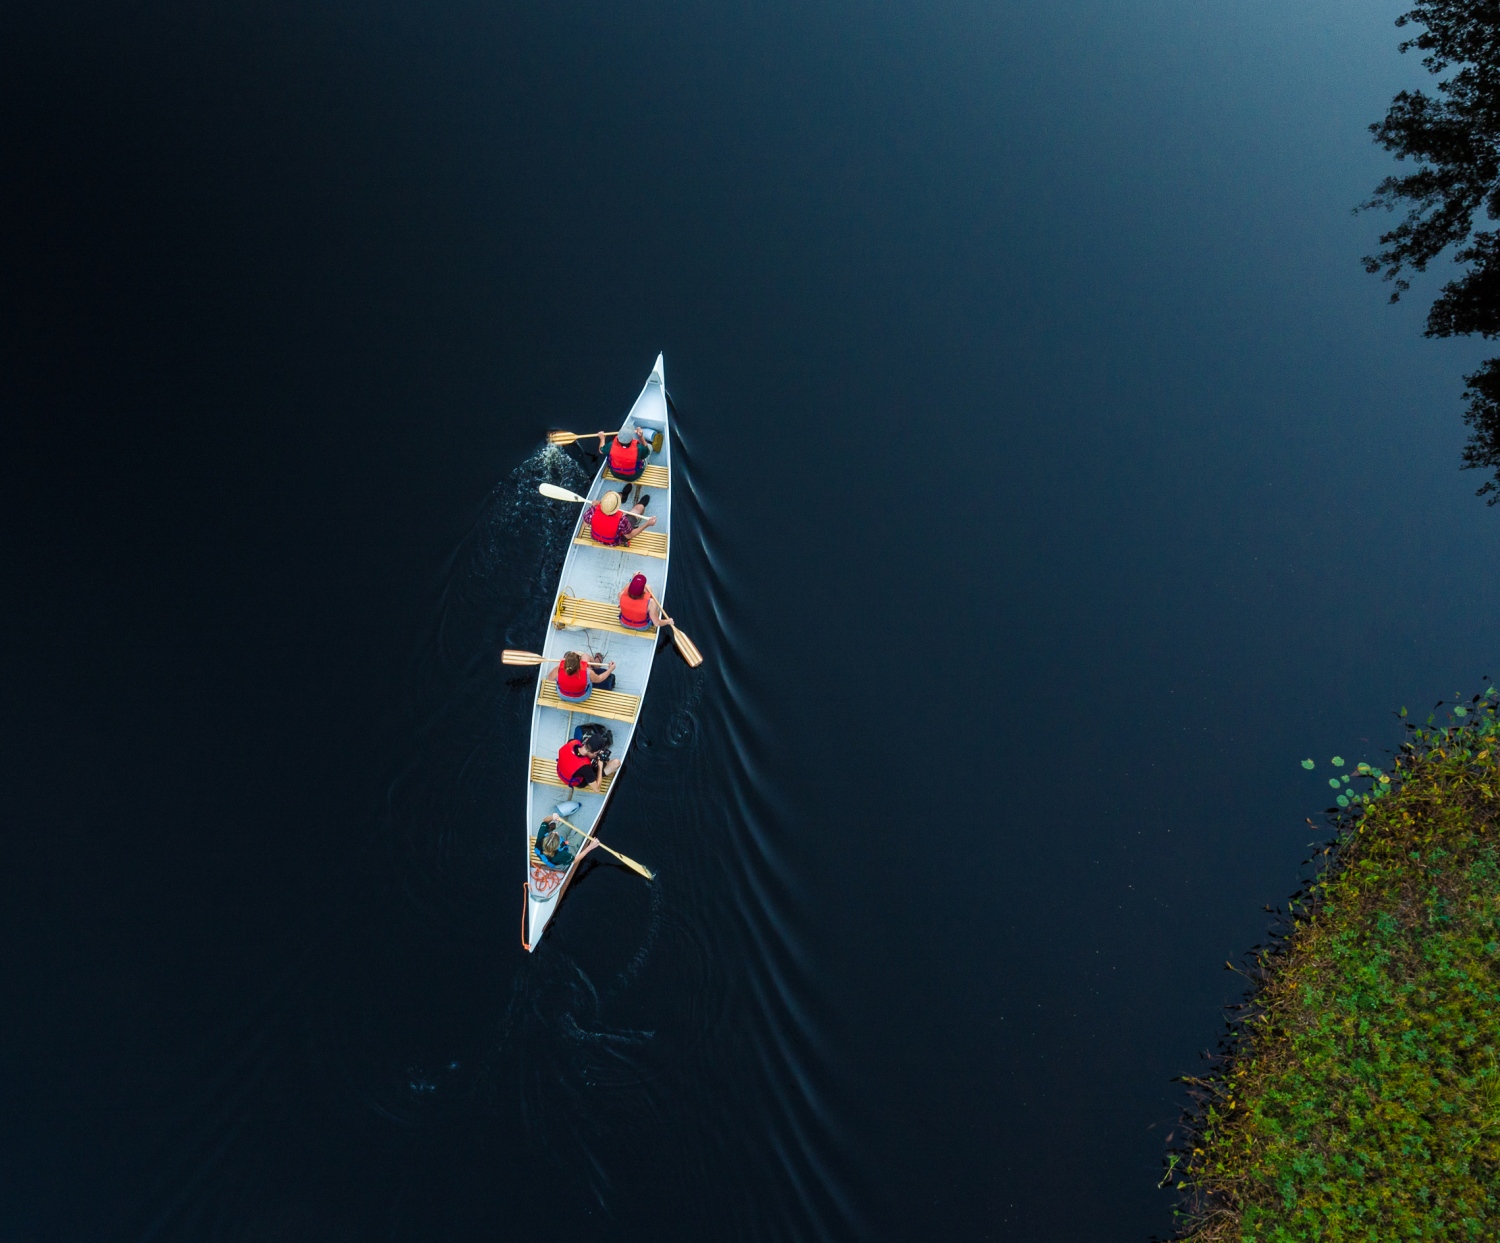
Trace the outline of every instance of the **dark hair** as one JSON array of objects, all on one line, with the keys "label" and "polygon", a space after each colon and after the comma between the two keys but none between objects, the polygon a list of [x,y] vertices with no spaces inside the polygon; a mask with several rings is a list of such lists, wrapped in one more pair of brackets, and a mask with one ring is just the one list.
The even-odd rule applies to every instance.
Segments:
[{"label": "dark hair", "polygon": [[581,658],[577,652],[570,652],[566,653],[563,659],[563,666],[566,672],[570,675],[576,674],[580,668]]},{"label": "dark hair", "polygon": [[613,742],[612,731],[607,727],[597,722],[588,722],[579,728],[580,739],[587,751],[593,753],[610,748]]}]

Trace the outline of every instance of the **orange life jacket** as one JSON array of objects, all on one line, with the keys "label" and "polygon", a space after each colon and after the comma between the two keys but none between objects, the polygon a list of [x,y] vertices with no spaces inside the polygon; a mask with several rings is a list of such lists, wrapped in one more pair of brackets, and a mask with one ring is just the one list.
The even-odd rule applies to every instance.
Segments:
[{"label": "orange life jacket", "polygon": [[640,443],[633,435],[628,441],[622,441],[621,437],[616,436],[609,453],[610,468],[617,475],[632,474],[636,469],[640,455]]},{"label": "orange life jacket", "polygon": [[569,676],[563,663],[559,662],[556,675],[556,680],[559,692],[562,695],[578,698],[584,695],[590,686],[589,669],[586,662],[581,662],[577,673]]},{"label": "orange life jacket", "polygon": [[644,590],[639,598],[632,598],[627,587],[619,594],[619,614],[621,621],[628,625],[643,628],[649,624],[649,611],[650,595],[649,590]]},{"label": "orange life jacket", "polygon": [[580,753],[580,743],[570,739],[558,750],[557,769],[558,775],[565,785],[572,786],[574,778],[582,768],[594,762]]},{"label": "orange life jacket", "polygon": [[612,515],[605,515],[597,503],[593,508],[590,520],[590,529],[592,537],[600,543],[612,544],[618,535],[621,521],[624,516],[623,511],[618,510]]}]

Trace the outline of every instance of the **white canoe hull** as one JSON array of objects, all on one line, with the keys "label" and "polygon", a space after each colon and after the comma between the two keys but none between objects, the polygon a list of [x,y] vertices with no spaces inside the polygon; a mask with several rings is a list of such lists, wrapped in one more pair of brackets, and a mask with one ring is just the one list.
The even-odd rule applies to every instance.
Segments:
[{"label": "white canoe hull", "polygon": [[[543,818],[569,799],[583,805],[566,819],[591,840],[622,775],[650,677],[657,644],[654,630],[645,635],[606,628],[622,591],[635,573],[644,573],[655,596],[665,603],[670,547],[670,430],[661,356],[624,421],[604,424],[611,429],[638,426],[661,435],[661,448],[650,455],[651,477],[647,515],[658,519],[650,531],[667,537],[663,540],[633,538],[630,550],[577,542],[584,530],[582,505],[561,574],[551,617],[567,624],[565,629],[549,623],[540,651],[544,657],[559,657],[567,651],[600,652],[616,663],[616,685],[610,697],[596,691],[582,704],[564,704],[555,696],[554,665],[544,664],[539,672],[532,722],[525,839],[526,875],[522,938],[525,949],[534,950],[587,850],[588,843],[569,834],[576,857],[566,870],[543,866],[533,848]],[[623,762],[601,794],[568,790],[538,778],[556,775],[556,754],[577,726],[597,720],[613,731],[612,755]],[[605,491],[625,486],[607,475],[607,455],[586,496],[593,502]],[[640,499],[640,483],[633,486],[630,503]]]}]

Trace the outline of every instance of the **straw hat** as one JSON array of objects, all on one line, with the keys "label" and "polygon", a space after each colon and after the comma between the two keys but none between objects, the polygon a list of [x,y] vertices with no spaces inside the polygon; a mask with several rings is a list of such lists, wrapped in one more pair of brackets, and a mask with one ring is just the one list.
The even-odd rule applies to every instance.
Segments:
[{"label": "straw hat", "polygon": [[621,499],[619,492],[609,491],[604,493],[599,502],[600,510],[607,516],[615,514],[619,508]]}]

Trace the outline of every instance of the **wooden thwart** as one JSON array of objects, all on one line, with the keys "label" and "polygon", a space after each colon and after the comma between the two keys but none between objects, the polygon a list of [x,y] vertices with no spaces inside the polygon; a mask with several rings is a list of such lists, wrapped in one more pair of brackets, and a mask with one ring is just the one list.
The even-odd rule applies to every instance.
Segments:
[{"label": "wooden thwart", "polygon": [[658,635],[655,625],[644,629],[633,629],[620,623],[617,605],[563,595],[560,600],[553,624],[559,628],[579,628],[598,629],[655,640]]},{"label": "wooden thwart", "polygon": [[[637,482],[641,487],[667,489],[669,485],[669,471],[667,467],[647,464]],[[606,464],[604,477],[607,481],[616,482],[621,482]]]},{"label": "wooden thwart", "polygon": [[639,709],[640,697],[620,692],[594,688],[587,699],[582,702],[564,700],[558,695],[555,680],[548,680],[541,683],[538,702],[541,706],[566,711],[575,711],[589,715],[626,722],[633,722]]},{"label": "wooden thwart", "polygon": [[608,549],[648,556],[665,560],[667,556],[667,533],[650,529],[640,531],[630,537],[630,544],[613,546],[599,543],[592,538],[587,522],[584,523],[575,539],[575,543],[595,548]]},{"label": "wooden thwart", "polygon": [[[563,782],[557,777],[556,760],[533,756],[531,759],[530,780],[537,783],[550,785],[566,789]],[[601,793],[607,792],[611,786],[613,777],[605,776]]]}]

